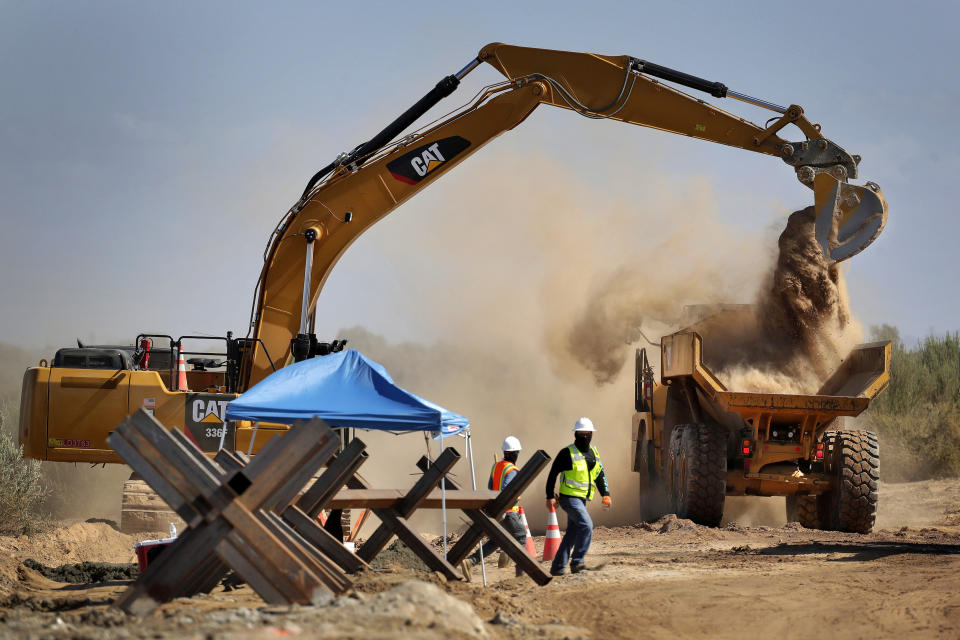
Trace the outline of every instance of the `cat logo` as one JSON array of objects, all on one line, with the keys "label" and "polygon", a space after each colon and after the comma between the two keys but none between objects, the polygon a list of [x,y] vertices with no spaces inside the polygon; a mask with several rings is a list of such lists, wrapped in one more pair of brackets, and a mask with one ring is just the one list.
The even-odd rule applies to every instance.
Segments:
[{"label": "cat logo", "polygon": [[234,445],[235,427],[224,424],[227,403],[237,397],[233,395],[201,393],[188,393],[186,398],[184,422],[184,434],[203,451],[218,451],[221,441],[228,447]]},{"label": "cat logo", "polygon": [[213,400],[195,399],[192,403],[192,418],[195,423],[204,423],[221,424],[223,421],[223,417],[228,400]]},{"label": "cat logo", "polygon": [[460,136],[452,136],[418,147],[387,164],[387,168],[393,177],[402,182],[413,185],[418,183],[424,178],[443,166],[454,157],[470,146],[470,142]]}]

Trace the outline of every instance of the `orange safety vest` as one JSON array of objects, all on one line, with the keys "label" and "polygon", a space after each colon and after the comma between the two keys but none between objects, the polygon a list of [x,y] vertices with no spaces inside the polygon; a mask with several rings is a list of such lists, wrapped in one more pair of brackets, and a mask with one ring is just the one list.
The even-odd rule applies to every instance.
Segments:
[{"label": "orange safety vest", "polygon": [[[499,460],[493,467],[491,471],[491,481],[493,490],[500,491],[503,487],[503,478],[512,471],[518,471],[517,466],[506,460]],[[519,511],[519,497],[518,495],[517,503],[506,512],[508,513],[515,513]]]}]

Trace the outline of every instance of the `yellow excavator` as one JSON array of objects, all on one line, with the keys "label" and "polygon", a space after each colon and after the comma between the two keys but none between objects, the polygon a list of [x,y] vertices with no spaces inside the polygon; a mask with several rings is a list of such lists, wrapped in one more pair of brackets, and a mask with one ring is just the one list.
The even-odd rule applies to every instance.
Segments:
[{"label": "yellow excavator", "polygon": [[[725,85],[632,57],[558,51],[491,43],[458,72],[447,77],[371,139],[343,153],[310,179],[301,197],[284,215],[269,238],[255,292],[248,336],[219,338],[224,349],[210,352],[209,338],[142,334],[132,346],[86,345],[60,349],[50,361],[28,369],[23,378],[19,438],[26,456],[45,460],[119,464],[120,458],[106,445],[106,436],[127,416],[143,407],[168,427],[181,429],[206,452],[225,445],[256,452],[251,425],[224,425],[224,404],[285,364],[341,350],[344,341],[320,342],[313,331],[318,296],[333,267],[354,240],[375,223],[499,135],[521,124],[541,103],[566,109],[588,118],[618,120],[780,158],[814,194],[817,239],[828,262],[840,262],[863,250],[879,235],[887,219],[887,205],[877,184],[854,185],[860,160],[826,137],[797,104],[784,107],[731,90]],[[471,100],[425,127],[402,136],[411,125],[457,88],[464,77],[484,62],[503,74],[505,81],[483,87]],[[677,85],[718,98],[731,98],[772,111],[774,115],[762,127],[678,89]],[[283,426],[260,425],[256,445],[262,445]],[[779,136],[792,123],[803,136],[791,142]],[[177,365],[184,357],[191,368],[183,372]]]}]

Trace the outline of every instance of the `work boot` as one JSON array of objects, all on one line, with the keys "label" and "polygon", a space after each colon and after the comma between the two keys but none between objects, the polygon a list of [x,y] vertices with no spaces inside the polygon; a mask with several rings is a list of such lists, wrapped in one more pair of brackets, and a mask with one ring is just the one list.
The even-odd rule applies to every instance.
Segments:
[{"label": "work boot", "polygon": [[583,572],[588,572],[589,570],[584,563],[580,563],[576,564],[571,563],[570,567],[571,573],[575,574]]},{"label": "work boot", "polygon": [[508,567],[511,561],[507,554],[501,551],[498,558],[498,568],[504,568]]},{"label": "work boot", "polygon": [[466,558],[461,561],[460,566],[461,572],[463,577],[466,582],[472,582],[472,569],[474,562],[470,558]]}]

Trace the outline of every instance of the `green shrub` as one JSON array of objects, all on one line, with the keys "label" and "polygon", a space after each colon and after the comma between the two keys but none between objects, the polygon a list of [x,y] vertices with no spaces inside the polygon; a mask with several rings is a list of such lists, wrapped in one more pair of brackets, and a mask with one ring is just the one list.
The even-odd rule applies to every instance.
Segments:
[{"label": "green shrub", "polygon": [[873,403],[865,418],[879,434],[882,452],[881,471],[884,479],[890,481],[911,481],[960,475],[960,334],[947,333],[944,337],[928,336],[911,348],[905,347],[895,328],[884,325],[872,329],[874,339],[892,339],[891,381],[889,386]]},{"label": "green shrub", "polygon": [[46,495],[42,482],[41,465],[39,461],[24,459],[22,455],[22,447],[15,443],[13,438],[5,432],[0,431],[0,533],[18,535],[31,533],[38,528],[42,520],[38,512]]}]

